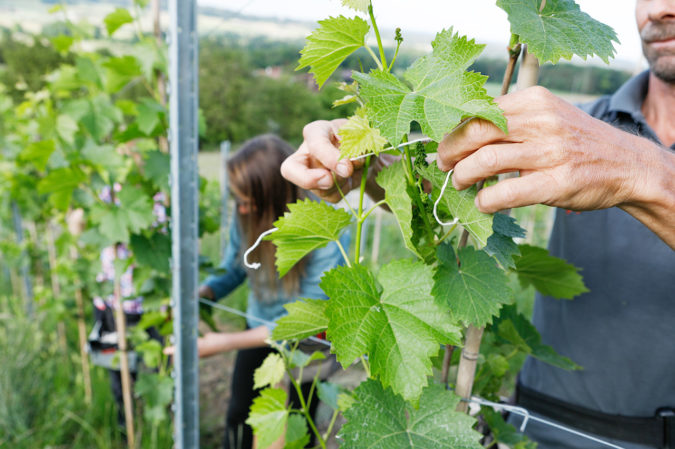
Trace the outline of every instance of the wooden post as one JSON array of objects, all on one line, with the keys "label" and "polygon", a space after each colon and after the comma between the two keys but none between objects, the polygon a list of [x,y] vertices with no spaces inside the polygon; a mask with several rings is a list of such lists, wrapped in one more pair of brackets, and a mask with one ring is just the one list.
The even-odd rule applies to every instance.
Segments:
[{"label": "wooden post", "polygon": [[[87,339],[86,327],[84,319],[84,303],[82,290],[78,285],[75,289],[75,297],[77,312],[78,338],[84,387],[85,396],[85,400],[88,405],[91,405],[92,393],[92,388],[90,372],[88,355],[86,351]],[[78,259],[78,252],[75,247],[71,247],[70,251],[70,255],[74,264]]]},{"label": "wooden post", "polygon": [[[120,364],[120,371],[122,387],[123,401],[128,445],[131,449],[135,448],[134,418],[133,413],[133,407],[131,389],[131,378],[128,357],[128,353],[126,329],[126,322],[121,291],[120,277],[123,273],[118,273],[115,267],[114,290],[114,296],[116,305],[115,312],[115,318],[118,343],[118,352]],[[119,244],[114,245],[114,260],[118,260],[118,254]]]},{"label": "wooden post", "polygon": [[[480,350],[480,345],[484,329],[475,327],[470,325],[466,331],[465,345],[462,351],[461,357],[458,369],[457,382],[455,391],[458,396],[466,400],[470,399],[474,380],[477,362]],[[462,400],[457,407],[457,411],[468,412],[468,402]]]},{"label": "wooden post", "polygon": [[[58,300],[61,295],[60,284],[56,273],[57,263],[57,258],[55,244],[55,240],[53,224],[51,222],[47,224],[47,245],[51,287],[54,300]],[[67,351],[67,347],[66,330],[64,320],[62,319],[57,322],[57,333],[61,349],[66,355]]]}]

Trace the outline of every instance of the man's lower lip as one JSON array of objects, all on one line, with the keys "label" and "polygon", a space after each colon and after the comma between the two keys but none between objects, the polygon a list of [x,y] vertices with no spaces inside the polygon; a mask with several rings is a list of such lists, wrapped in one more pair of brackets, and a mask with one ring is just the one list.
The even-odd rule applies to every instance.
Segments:
[{"label": "man's lower lip", "polygon": [[656,49],[675,46],[675,38],[659,41],[654,41],[648,44],[652,47]]}]

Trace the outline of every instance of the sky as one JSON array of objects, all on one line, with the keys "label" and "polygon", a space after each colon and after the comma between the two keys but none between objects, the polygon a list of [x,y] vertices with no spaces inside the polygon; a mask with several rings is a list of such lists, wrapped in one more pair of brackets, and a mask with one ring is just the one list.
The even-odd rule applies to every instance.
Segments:
[{"label": "sky", "polygon": [[[392,29],[400,26],[405,34],[406,30],[418,32],[434,33],[450,26],[461,33],[485,43],[506,42],[510,36],[506,13],[496,6],[494,0],[372,0],[379,27]],[[354,12],[342,6],[340,0],[197,0],[200,5],[218,7],[256,16],[315,21],[334,15],[342,14],[353,17]],[[614,28],[621,42],[617,47],[617,59],[640,65],[642,53],[634,18],[635,0],[576,0],[583,11]]]}]

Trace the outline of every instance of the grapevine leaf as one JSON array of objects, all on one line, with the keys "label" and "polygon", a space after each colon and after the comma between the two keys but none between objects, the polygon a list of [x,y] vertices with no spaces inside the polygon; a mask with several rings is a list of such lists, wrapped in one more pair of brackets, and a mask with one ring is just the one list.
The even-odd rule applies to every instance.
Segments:
[{"label": "grapevine leaf", "polygon": [[512,239],[516,237],[521,238],[525,236],[525,230],[518,225],[515,219],[504,214],[493,214],[493,233],[488,239],[485,251],[492,256],[506,269],[515,269],[514,257],[521,255],[517,245]]},{"label": "grapevine leaf", "polygon": [[387,142],[385,138],[381,136],[379,130],[371,127],[367,118],[359,115],[353,115],[345,124],[341,126],[339,131],[340,143],[340,158],[352,158],[371,153],[378,154]]},{"label": "grapevine leaf", "polygon": [[288,205],[289,211],[273,224],[279,229],[264,239],[272,241],[277,246],[276,257],[276,265],[280,276],[284,276],[297,262],[310,252],[325,245],[329,242],[338,240],[340,233],[351,221],[351,215],[343,210],[334,208],[327,204],[306,199]]},{"label": "grapevine leaf", "polygon": [[133,23],[133,18],[129,12],[125,9],[121,8],[116,9],[104,18],[104,22],[109,36],[111,36],[122,26],[128,23]]},{"label": "grapevine leaf", "polygon": [[478,328],[492,322],[492,317],[498,314],[502,305],[510,303],[513,295],[508,285],[508,279],[506,275],[485,252],[476,250],[471,247],[462,248],[459,253],[459,266],[454,250],[450,244],[442,244],[437,251],[439,265],[434,276],[435,283],[432,292],[438,304],[449,307],[455,319],[467,324],[472,324]]},{"label": "grapevine leaf", "polygon": [[542,0],[498,0],[497,5],[505,11],[511,24],[511,32],[519,36],[521,41],[527,44],[528,51],[532,53],[539,59],[540,63],[549,62],[556,63],[562,58],[569,60],[575,54],[585,59],[589,56],[597,55],[608,64],[610,57],[614,57],[615,51],[612,41],[619,42],[616,34],[612,28],[602,23],[597,21],[581,10],[574,0],[548,0],[542,11],[538,11]]},{"label": "grapevine leaf", "polygon": [[273,329],[272,337],[276,340],[298,340],[326,331],[328,324],[328,318],[326,314],[327,301],[314,299],[303,299],[284,305],[289,314],[277,320],[277,326]]},{"label": "grapevine leaf", "polygon": [[385,199],[389,207],[397,219],[405,245],[409,249],[419,257],[422,257],[417,250],[412,240],[413,236],[412,220],[413,216],[412,209],[412,200],[407,191],[407,183],[405,177],[404,161],[402,160],[382,170],[378,175],[376,181],[385,191]]},{"label": "grapevine leaf", "polygon": [[317,387],[317,393],[320,400],[334,410],[338,410],[338,399],[340,394],[348,391],[344,388],[337,384],[328,382],[320,382]]},{"label": "grapevine leaf", "polygon": [[[475,185],[462,191],[458,191],[453,188],[449,181],[439,205],[440,212],[449,212],[453,217],[457,217],[462,227],[466,229],[474,239],[479,248],[486,245],[488,238],[493,234],[493,215],[480,212],[476,207],[474,202],[477,191]],[[432,183],[433,188],[432,197],[432,201],[436,201],[446,178],[446,173],[439,170],[435,162],[427,167],[419,167],[418,170],[422,175]]]},{"label": "grapevine leaf", "polygon": [[156,424],[162,423],[168,416],[167,407],[171,402],[173,398],[173,379],[168,376],[164,376],[154,373],[139,373],[139,377],[134,386],[136,394],[144,399],[145,404],[144,411],[145,418],[150,422]]},{"label": "grapevine leaf", "polygon": [[[99,142],[103,141],[113,129],[115,123],[121,121],[121,112],[115,106],[111,104],[110,99],[104,95],[99,95],[90,100],[86,101],[85,112],[80,119],[85,128],[89,131],[94,139]],[[73,117],[76,121],[78,118]]]},{"label": "grapevine leaf", "polygon": [[154,216],[152,208],[152,203],[147,194],[137,188],[129,186],[124,186],[118,196],[120,200],[120,206],[111,204],[104,206],[97,205],[92,211],[92,217],[95,222],[99,223],[99,229],[104,236],[115,242],[129,243],[130,237],[130,232],[137,233],[151,225],[154,220]]},{"label": "grapevine leaf", "polygon": [[141,234],[136,234],[132,235],[130,241],[136,261],[140,264],[148,266],[160,272],[169,274],[170,266],[169,262],[171,257],[171,237],[165,234],[156,232],[149,238]]},{"label": "grapevine leaf", "polygon": [[306,420],[302,415],[297,414],[293,414],[288,417],[284,449],[303,449],[308,445],[310,438],[309,432]]},{"label": "grapevine leaf", "polygon": [[69,116],[65,114],[61,114],[57,117],[56,128],[57,134],[67,143],[71,145],[73,144],[75,139],[75,135],[79,129],[78,123]]},{"label": "grapevine leaf", "polygon": [[553,348],[542,343],[540,334],[527,318],[518,312],[515,306],[506,306],[502,311],[493,326],[497,331],[498,335],[523,351],[544,362],[563,369],[570,370],[577,370],[582,368],[568,358],[557,354]]},{"label": "grapevine leaf", "polygon": [[310,66],[310,72],[314,74],[317,84],[321,87],[330,76],[347,57],[359,48],[365,45],[365,36],[368,32],[370,27],[366,21],[358,17],[350,18],[341,16],[330,18],[319,22],[320,27],[312,32],[307,38],[306,46],[301,51],[301,56],[297,70]]},{"label": "grapevine leaf", "polygon": [[516,270],[520,282],[523,287],[531,285],[542,294],[559,299],[571,299],[578,295],[589,291],[585,285],[577,267],[559,258],[550,255],[547,250],[529,245],[519,245],[521,256],[516,258]]},{"label": "grapevine leaf", "polygon": [[42,140],[44,141],[32,142],[22,150],[20,154],[20,159],[24,161],[30,161],[38,170],[43,171],[45,170],[49,158],[55,149],[55,144],[53,140]]},{"label": "grapevine leaf", "polygon": [[465,71],[479,55],[484,47],[465,37],[461,37],[450,29],[438,34],[432,43],[433,53],[418,59],[404,74],[404,78],[412,85],[412,89],[391,74],[381,71],[374,71],[368,74],[354,72],[353,77],[359,84],[362,98],[366,105],[370,117],[390,143],[396,145],[400,143],[404,135],[409,133],[411,121],[418,121],[423,131],[433,140],[438,142],[465,118],[476,116],[491,121],[506,133],[506,121],[501,111],[482,86],[488,78],[484,75]]},{"label": "grapevine leaf", "polygon": [[259,396],[255,398],[251,407],[249,416],[245,423],[252,427],[256,436],[258,437],[258,446],[262,449],[269,447],[274,442],[282,435],[287,421],[288,413],[286,406],[287,394],[283,389],[269,388],[261,391]]},{"label": "grapevine leaf", "polygon": [[456,344],[460,337],[458,328],[454,324],[449,313],[435,303],[431,293],[432,283],[432,269],[422,263],[399,259],[381,268],[377,281],[368,269],[360,265],[352,267],[338,267],[324,274],[320,286],[330,298],[326,312],[329,318],[328,334],[333,345],[332,349],[343,366],[347,366],[363,354],[368,353],[372,375],[380,379],[385,386],[390,386],[407,399],[418,398],[431,373],[431,358],[438,353],[440,344]]},{"label": "grapevine leaf", "polygon": [[121,203],[121,208],[125,211],[128,218],[128,229],[137,233],[151,225],[155,219],[153,212],[153,204],[149,196],[137,188],[129,186],[124,186],[119,194],[119,198]]},{"label": "grapevine leaf", "polygon": [[146,176],[153,181],[153,183],[163,191],[168,193],[169,187],[170,165],[170,157],[168,154],[157,151],[151,151],[146,154],[145,165],[144,167]]},{"label": "grapevine leaf", "polygon": [[142,70],[136,58],[131,56],[126,55],[121,57],[114,57],[107,60],[103,65],[107,69],[106,88],[109,93],[114,93],[120,90],[134,79],[142,75]]},{"label": "grapevine leaf", "polygon": [[57,209],[64,210],[68,208],[74,190],[82,183],[86,181],[86,175],[80,170],[68,168],[60,168],[49,172],[47,176],[40,180],[37,186],[39,194],[50,194],[50,201]]},{"label": "grapevine leaf", "polygon": [[254,389],[259,389],[268,386],[274,387],[276,385],[283,379],[285,372],[285,366],[283,360],[279,354],[275,353],[270,353],[265,359],[260,367],[257,368],[254,372]]},{"label": "grapevine leaf", "polygon": [[481,408],[481,415],[486,421],[490,430],[498,442],[502,443],[507,446],[516,449],[536,449],[537,445],[526,437],[523,433],[519,432],[515,427],[505,421],[502,415],[498,412],[489,407]]},{"label": "grapevine leaf", "polygon": [[369,379],[354,390],[358,401],[344,414],[347,421],[341,430],[340,435],[344,442],[341,447],[345,449],[360,449],[364,448],[375,449],[405,448],[428,449],[478,449],[482,447],[479,442],[481,435],[472,429],[476,419],[455,410],[460,399],[441,385],[432,385],[424,389],[419,402],[419,408],[415,408],[388,388],[384,388],[379,382]]},{"label": "grapevine leaf", "polygon": [[145,99],[137,106],[138,110],[138,114],[137,121],[140,132],[141,131],[147,135],[151,135],[157,126],[161,124],[162,118],[165,113],[165,108],[154,100]]},{"label": "grapevine leaf", "polygon": [[49,39],[56,50],[62,53],[67,53],[75,41],[75,37],[64,35],[59,35]]},{"label": "grapevine leaf", "polygon": [[370,0],[342,0],[342,5],[352,9],[358,12],[367,13],[371,2]]}]

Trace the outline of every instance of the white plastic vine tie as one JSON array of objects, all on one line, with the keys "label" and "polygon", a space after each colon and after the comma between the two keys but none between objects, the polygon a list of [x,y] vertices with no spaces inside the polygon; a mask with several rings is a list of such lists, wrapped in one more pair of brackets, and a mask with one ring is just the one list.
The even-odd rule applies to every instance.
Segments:
[{"label": "white plastic vine tie", "polygon": [[[409,146],[418,143],[427,143],[431,142],[431,138],[426,137],[403,143],[395,147],[393,146],[388,147],[381,150],[378,154],[387,151],[394,149],[400,149],[406,146]],[[366,158],[370,156],[376,155],[376,153],[372,152],[367,154],[362,155],[349,159],[350,161],[354,161]]]},{"label": "white plastic vine tie", "polygon": [[248,260],[248,255],[257,248],[260,244],[263,238],[279,229],[275,227],[266,231],[261,234],[256,241],[244,254],[243,259],[244,265],[248,268],[256,270],[260,268],[261,264],[259,262],[249,263]]},{"label": "white plastic vine tie", "polygon": [[445,181],[442,187],[438,197],[434,203],[433,209],[433,213],[434,217],[439,224],[443,226],[452,226],[459,222],[459,217],[454,218],[451,222],[443,222],[439,217],[437,212],[437,208],[440,201],[446,189],[451,176],[453,172],[453,169],[450,169],[447,174]]},{"label": "white plastic vine tie", "polygon": [[525,431],[526,426],[529,420],[536,421],[546,425],[575,435],[615,449],[625,449],[624,447],[608,442],[587,434],[577,431],[573,429],[539,417],[531,415],[529,411],[521,407],[489,401],[478,397],[473,396],[469,401],[477,404],[492,407],[495,411],[505,410],[520,416],[524,418],[519,430],[521,433]]}]

